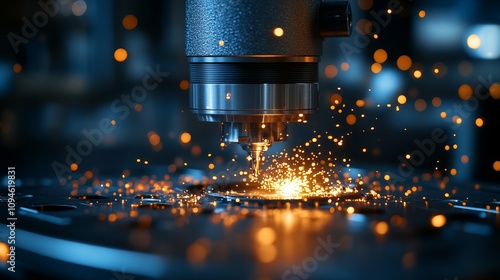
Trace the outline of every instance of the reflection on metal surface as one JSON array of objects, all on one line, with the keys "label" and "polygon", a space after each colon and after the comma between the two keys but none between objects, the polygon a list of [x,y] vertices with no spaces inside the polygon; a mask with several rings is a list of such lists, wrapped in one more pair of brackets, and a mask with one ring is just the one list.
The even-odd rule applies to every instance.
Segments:
[{"label": "reflection on metal surface", "polygon": [[72,210],[76,209],[76,206],[71,205],[55,204],[44,204],[42,205],[37,205],[33,206],[33,208],[39,211],[63,211]]},{"label": "reflection on metal surface", "polygon": [[[110,199],[92,201],[90,207],[78,207],[79,211],[53,211],[49,215],[31,208],[34,202],[38,205],[71,205],[77,207],[82,201],[66,195],[73,187],[54,189],[51,199],[42,197],[36,188],[26,190],[34,194],[32,198],[19,201],[20,216],[16,225],[16,256],[29,252],[31,262],[19,264],[19,269],[33,271],[40,275],[55,275],[51,267],[62,261],[86,270],[97,278],[107,279],[124,272],[131,277],[147,277],[151,279],[180,278],[217,278],[239,274],[241,279],[296,277],[303,275],[316,279],[344,278],[355,273],[357,280],[375,274],[389,278],[396,272],[421,278],[429,274],[423,267],[438,266],[444,271],[433,271],[432,276],[445,279],[450,270],[458,274],[477,276],[477,268],[494,274],[498,271],[495,259],[491,257],[498,243],[498,213],[483,211],[496,209],[498,201],[479,191],[445,198],[439,189],[430,187],[420,191],[416,188],[409,196],[406,190],[371,192],[378,185],[369,183],[363,185],[347,184],[336,193],[311,194],[295,197],[285,197],[254,182],[242,182],[186,184],[174,183],[174,187],[150,177],[144,177],[139,180],[132,179],[123,184],[116,180],[106,180],[110,185],[80,186],[80,194],[106,196]],[[475,260],[457,270],[454,260],[471,257]],[[64,278],[82,278],[70,270],[59,271]],[[173,181],[193,182],[187,174],[178,174]],[[420,257],[437,250],[441,253],[438,259]],[[372,260],[383,259],[391,264],[390,269]],[[420,246],[409,252],[408,248],[417,239]],[[35,265],[42,261],[48,265],[43,267]],[[320,258],[316,258],[315,252],[320,252]]]},{"label": "reflection on metal surface", "polygon": [[341,201],[364,201],[376,198],[377,193],[371,192],[364,193],[354,188],[348,187],[326,188],[320,193],[305,193],[299,192],[289,193],[282,193],[272,190],[263,188],[260,184],[256,183],[232,183],[221,186],[207,186],[207,196],[213,198],[219,199],[224,202],[249,205],[253,204],[260,205],[274,205],[278,204],[283,206],[298,205],[308,206],[333,205]]},{"label": "reflection on metal surface", "polygon": [[46,236],[31,232],[22,230],[16,232],[19,240],[24,240],[17,245],[20,248],[39,255],[66,262],[91,268],[97,268],[112,271],[122,271],[125,267],[128,273],[138,275],[155,278],[161,276],[169,267],[168,262],[157,256],[150,254],[124,250],[103,247]]}]

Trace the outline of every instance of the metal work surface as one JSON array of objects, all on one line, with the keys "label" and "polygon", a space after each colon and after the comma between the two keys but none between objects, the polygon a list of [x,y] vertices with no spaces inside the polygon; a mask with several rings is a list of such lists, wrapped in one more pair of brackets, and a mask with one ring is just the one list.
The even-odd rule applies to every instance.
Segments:
[{"label": "metal work surface", "polygon": [[[16,249],[16,279],[32,279],[39,276],[61,279],[219,279],[364,279],[374,277],[388,279],[494,279],[499,272],[497,253],[500,248],[500,222],[498,193],[490,193],[487,184],[475,190],[474,185],[460,186],[460,192],[455,195],[438,187],[438,182],[427,182],[408,196],[398,191],[366,195],[373,186],[360,187],[359,192],[331,197],[300,199],[279,199],[252,197],[251,193],[243,194],[225,191],[207,192],[211,185],[171,185],[149,178],[127,178],[119,180],[109,180],[98,185],[84,184],[76,188],[33,185],[19,188],[16,198],[18,209],[15,238],[20,241]],[[7,195],[2,193],[2,217],[7,211]],[[8,238],[3,230],[2,239]],[[11,276],[4,271],[3,276]]]}]

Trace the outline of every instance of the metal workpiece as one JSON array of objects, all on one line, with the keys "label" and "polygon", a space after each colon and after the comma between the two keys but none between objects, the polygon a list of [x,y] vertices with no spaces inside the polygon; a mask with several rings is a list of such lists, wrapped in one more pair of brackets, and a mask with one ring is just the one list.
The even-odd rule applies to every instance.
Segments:
[{"label": "metal workpiece", "polygon": [[318,111],[319,105],[318,65],[322,51],[322,42],[327,37],[350,35],[352,25],[351,10],[348,2],[327,2],[319,0],[299,0],[295,1],[277,0],[234,1],[216,0],[186,0],[186,52],[190,65],[190,109],[201,121],[222,122],[222,141],[229,143],[240,143],[249,153],[253,159],[253,170],[258,173],[261,156],[273,142],[286,140],[287,124],[291,122],[306,122],[308,116]]}]

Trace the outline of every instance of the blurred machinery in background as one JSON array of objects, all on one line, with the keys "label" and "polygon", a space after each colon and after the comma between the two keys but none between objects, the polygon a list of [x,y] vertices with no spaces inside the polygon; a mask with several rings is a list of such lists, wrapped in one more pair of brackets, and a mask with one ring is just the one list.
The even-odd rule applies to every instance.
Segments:
[{"label": "blurred machinery in background", "polygon": [[[497,1],[379,1],[365,0],[349,1],[353,20],[351,36],[322,41],[322,37],[349,33],[348,5],[315,0],[287,1],[174,1],[22,0],[1,2],[0,79],[0,160],[4,169],[0,191],[0,265],[2,278],[101,279],[180,279],[233,277],[245,279],[494,279],[498,278],[500,147],[494,135],[499,127],[500,78],[498,69],[500,30]],[[296,190],[275,195],[266,189],[251,197],[256,187],[248,182],[247,152],[226,142],[247,142],[255,154],[273,142],[266,153],[262,177],[280,180],[287,187],[301,187],[312,191],[302,198]],[[8,188],[7,165],[16,170],[16,188]],[[342,24],[322,20],[326,10],[332,12]],[[16,275],[7,270],[14,250]],[[285,130],[284,123],[307,120],[308,125],[294,125]],[[310,180],[292,180],[297,173]],[[223,141],[217,138],[223,121]],[[15,235],[15,249],[7,242]],[[227,18],[211,18],[220,12]]]}]

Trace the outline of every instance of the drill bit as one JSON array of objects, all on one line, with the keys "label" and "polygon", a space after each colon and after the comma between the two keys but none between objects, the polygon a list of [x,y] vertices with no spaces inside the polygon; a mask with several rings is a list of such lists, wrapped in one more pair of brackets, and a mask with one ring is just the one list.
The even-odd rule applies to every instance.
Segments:
[{"label": "drill bit", "polygon": [[262,161],[264,156],[264,152],[267,151],[269,145],[267,141],[263,142],[257,142],[251,143],[251,151],[248,152],[252,153],[250,155],[252,159],[252,163],[253,173],[254,179],[257,179],[259,175],[260,171],[260,166],[262,165]]}]

